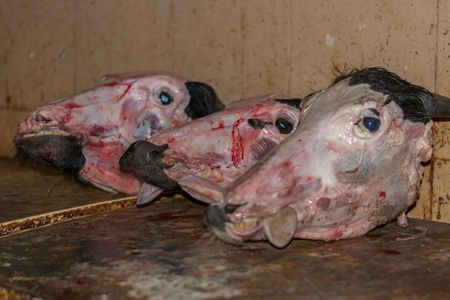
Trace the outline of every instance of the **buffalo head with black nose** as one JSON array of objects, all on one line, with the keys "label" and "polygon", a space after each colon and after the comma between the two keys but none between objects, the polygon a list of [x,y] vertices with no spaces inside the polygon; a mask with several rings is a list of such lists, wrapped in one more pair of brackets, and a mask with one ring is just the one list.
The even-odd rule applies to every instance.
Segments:
[{"label": "buffalo head with black nose", "polygon": [[40,106],[34,111],[20,124],[14,142],[19,154],[27,156],[39,163],[49,164],[55,167],[75,174],[81,180],[108,191],[129,194],[137,194],[141,184],[139,180],[131,174],[120,171],[118,163],[119,159],[132,142],[148,138],[158,131],[182,124],[217,111],[224,107],[210,86],[200,82],[191,82],[177,76],[158,72],[137,72],[133,73],[106,75],[93,89]]},{"label": "buffalo head with black nose", "polygon": [[239,243],[251,240],[267,240],[277,248],[286,247],[293,238],[324,240],[335,240],[361,236],[376,227],[397,218],[399,226],[408,226],[405,212],[417,199],[423,172],[422,162],[430,160],[433,150],[432,117],[450,117],[450,99],[430,92],[424,88],[410,83],[393,73],[381,68],[366,68],[338,77],[331,86],[303,100],[301,107],[304,112],[301,122],[295,131],[267,154],[262,160],[233,182],[224,193],[223,200],[214,207],[209,207],[205,215],[206,221],[223,240]]},{"label": "buffalo head with black nose", "polygon": [[301,99],[280,95],[269,95],[236,102],[228,106],[223,110],[180,126],[162,131],[152,137],[147,141],[136,142],[129,148],[120,161],[122,169],[131,171],[147,183],[142,186],[137,203],[142,204],[152,200],[164,189],[172,187],[177,183],[181,188],[200,201],[211,203],[219,201],[225,188],[263,157],[274,147],[293,132],[300,122],[300,107]]}]

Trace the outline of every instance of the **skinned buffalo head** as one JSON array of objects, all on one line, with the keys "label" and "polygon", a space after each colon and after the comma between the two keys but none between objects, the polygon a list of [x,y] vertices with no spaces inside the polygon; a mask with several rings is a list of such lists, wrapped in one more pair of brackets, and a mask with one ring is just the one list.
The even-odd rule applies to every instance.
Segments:
[{"label": "skinned buffalo head", "polygon": [[27,117],[19,126],[14,142],[19,154],[28,156],[35,160],[75,174],[81,180],[107,191],[114,192],[118,191],[128,194],[136,194],[140,186],[140,181],[130,174],[121,172],[118,165],[118,160],[132,142],[150,137],[154,132],[188,122],[192,119],[204,116],[223,108],[213,89],[204,83],[190,82],[180,78],[162,73],[137,72],[124,74],[107,75],[93,88],[84,92],[40,106]]},{"label": "skinned buffalo head", "polygon": [[216,202],[220,199],[225,188],[233,182],[236,178],[244,173],[297,127],[299,120],[301,99],[290,99],[286,96],[276,95],[271,95],[233,103],[221,111],[177,127],[162,131],[154,135],[147,141],[139,141],[130,146],[120,161],[121,169],[133,172],[140,178],[148,184],[143,185],[139,194],[138,204],[142,204],[152,200],[164,189],[174,188],[177,184],[196,199],[209,203]]},{"label": "skinned buffalo head", "polygon": [[431,93],[421,87],[411,84],[392,73],[380,68],[365,68],[337,78],[328,89],[318,92],[302,102],[302,122],[293,133],[276,147],[229,188],[219,205],[210,206],[205,213],[205,221],[219,237],[229,242],[240,243],[246,240],[267,240],[276,247],[283,248],[294,238],[326,240],[335,240],[361,236],[375,227],[397,218],[400,226],[407,226],[405,212],[417,199],[423,168],[421,163],[430,160],[432,152],[432,117],[449,115],[449,99]]}]

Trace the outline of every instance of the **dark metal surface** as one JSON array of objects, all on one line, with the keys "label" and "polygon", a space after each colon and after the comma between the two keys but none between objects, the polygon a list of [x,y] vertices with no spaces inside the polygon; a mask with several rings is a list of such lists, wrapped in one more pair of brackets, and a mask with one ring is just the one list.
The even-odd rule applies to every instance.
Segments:
[{"label": "dark metal surface", "polygon": [[67,208],[125,197],[123,194],[114,194],[103,191],[90,185],[81,183],[72,175],[63,173],[51,167],[47,167],[40,165],[36,165],[31,161],[25,158],[20,160],[4,158],[0,158],[0,223],[4,222],[49,212]]},{"label": "dark metal surface", "polygon": [[145,207],[124,209],[71,221],[11,236],[0,239],[0,296],[20,297],[24,299],[35,297],[46,299],[222,299],[226,298],[253,299],[450,299],[450,233],[450,224],[410,219],[410,227],[402,229],[393,224],[374,230],[365,237],[333,242],[295,240],[286,249],[278,250],[263,242],[249,243],[242,246],[228,245],[214,238],[203,225],[202,216],[205,206],[185,199],[180,195],[175,195],[171,201],[157,201]]}]

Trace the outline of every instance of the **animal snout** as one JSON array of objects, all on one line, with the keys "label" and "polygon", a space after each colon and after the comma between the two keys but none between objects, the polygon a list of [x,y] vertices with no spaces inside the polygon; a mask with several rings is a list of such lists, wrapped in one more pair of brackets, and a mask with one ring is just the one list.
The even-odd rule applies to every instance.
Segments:
[{"label": "animal snout", "polygon": [[231,221],[230,218],[231,214],[241,205],[236,205],[228,204],[223,207],[223,208],[216,205],[212,205],[207,208],[204,214],[204,221],[207,226],[211,226],[216,228],[222,231],[225,229],[225,223]]},{"label": "animal snout", "polygon": [[177,182],[173,180],[164,173],[164,169],[171,167],[165,164],[162,161],[164,151],[168,148],[167,144],[159,146],[146,141],[139,141],[132,144],[123,155],[119,161],[120,170],[123,172],[131,172],[143,181],[151,185],[157,186],[166,189],[171,189],[177,186]]},{"label": "animal snout", "polygon": [[161,169],[165,166],[160,162],[163,157],[163,152],[168,148],[167,144],[160,146],[154,144],[147,141],[137,141],[130,145],[119,161],[120,169],[123,171],[130,171],[138,169],[144,166],[151,165],[155,167],[160,167]]},{"label": "animal snout", "polygon": [[146,141],[140,141],[142,142],[137,142],[135,146],[135,155],[142,164],[148,164],[159,165],[158,161],[164,157],[163,151],[164,152],[168,147],[167,143],[161,146],[159,146],[154,144]]}]

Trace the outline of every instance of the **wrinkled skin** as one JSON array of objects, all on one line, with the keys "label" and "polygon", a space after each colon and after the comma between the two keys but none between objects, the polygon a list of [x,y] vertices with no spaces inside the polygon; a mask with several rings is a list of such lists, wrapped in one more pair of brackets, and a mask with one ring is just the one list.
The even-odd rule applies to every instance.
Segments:
[{"label": "wrinkled skin", "polygon": [[[359,83],[351,77],[339,81],[325,90],[318,92],[302,102],[301,123],[296,130],[246,173],[235,181],[229,188],[220,204],[209,207],[205,214],[205,221],[221,239],[234,243],[240,243],[246,240],[267,240],[276,247],[283,248],[294,238],[322,240],[335,240],[361,236],[377,226],[398,218],[399,226],[407,226],[405,212],[417,199],[423,168],[421,163],[430,160],[432,152],[432,122],[425,117],[419,121],[417,116],[405,117],[410,95],[403,95],[402,90],[407,89],[410,84],[399,80],[393,74],[381,69],[364,69],[358,74],[363,74]],[[363,82],[367,72],[371,81],[387,78],[393,87],[385,88],[385,81],[381,80],[376,90],[371,89],[372,85]],[[432,98],[432,93],[413,85],[419,97]],[[389,88],[395,89],[395,96],[405,101],[402,108],[392,100]]]},{"label": "wrinkled skin", "polygon": [[143,141],[137,142],[130,147],[120,161],[122,168],[133,171],[146,182],[139,193],[139,204],[146,203],[156,197],[162,190],[155,187],[170,188],[178,185],[196,199],[209,203],[217,202],[222,196],[224,189],[228,186],[238,177],[244,173],[274,147],[284,139],[295,129],[299,122],[300,108],[301,99],[290,99],[286,96],[278,95],[271,95],[237,102],[230,105],[224,110],[177,127],[162,131],[152,136],[147,142]]},{"label": "wrinkled skin", "polygon": [[132,174],[121,172],[118,165],[118,160],[132,142],[147,138],[157,131],[182,124],[220,109],[222,105],[211,88],[204,83],[188,82],[181,78],[161,73],[138,72],[105,76],[94,88],[75,95],[40,106],[27,117],[19,126],[14,142],[19,154],[28,156],[35,160],[75,174],[82,181],[89,182],[95,186],[110,192],[120,192],[128,194],[137,194],[141,183]]}]

